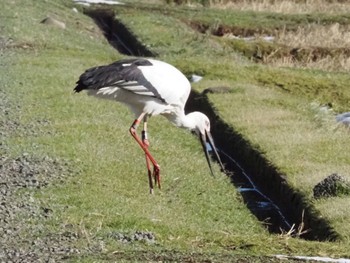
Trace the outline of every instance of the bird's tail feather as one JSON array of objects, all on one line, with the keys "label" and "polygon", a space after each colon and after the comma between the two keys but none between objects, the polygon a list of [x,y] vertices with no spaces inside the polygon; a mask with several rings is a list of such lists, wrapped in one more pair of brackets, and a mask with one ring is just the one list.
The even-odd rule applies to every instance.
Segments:
[{"label": "bird's tail feather", "polygon": [[101,70],[102,67],[94,67],[87,70],[81,75],[79,79],[76,83],[78,85],[74,88],[74,92],[77,93],[83,90],[88,89],[95,89],[96,87],[96,77]]},{"label": "bird's tail feather", "polygon": [[91,68],[87,70],[81,75],[79,79],[76,83],[78,85],[73,90],[77,93],[83,90],[90,89],[99,89],[106,86],[110,85],[110,83],[115,81],[115,78],[118,78],[117,70],[109,65],[105,66],[100,66]]},{"label": "bird's tail feather", "polygon": [[74,88],[74,92],[77,93],[78,93],[83,90],[88,88],[86,86],[81,84],[78,82],[77,83],[78,85]]}]

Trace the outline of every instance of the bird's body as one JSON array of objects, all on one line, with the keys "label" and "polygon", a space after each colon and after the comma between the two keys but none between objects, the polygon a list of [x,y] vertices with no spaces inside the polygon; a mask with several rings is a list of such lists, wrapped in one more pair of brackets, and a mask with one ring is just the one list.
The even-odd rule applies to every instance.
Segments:
[{"label": "bird's body", "polygon": [[[89,95],[121,102],[128,106],[135,113],[136,119],[130,129],[130,132],[145,152],[149,175],[150,177],[149,160],[153,163],[155,176],[159,183],[159,166],[148,150],[149,143],[147,137],[146,128],[147,118],[156,115],[162,115],[177,126],[185,128],[194,131],[205,139],[206,133],[210,131],[210,122],[206,115],[199,112],[193,112],[185,115],[184,108],[191,90],[191,86],[187,78],[177,69],[171,65],[161,61],[150,59],[136,58],[121,60],[108,65],[95,67],[86,70],[80,77],[75,88],[75,92],[79,92],[83,90],[87,90]],[[136,129],[142,120],[144,121],[144,129],[141,141],[136,134]],[[152,190],[153,185],[150,180],[150,185]],[[209,162],[208,154],[205,153]]]},{"label": "bird's body", "polygon": [[190,93],[191,87],[189,81],[181,72],[171,65],[161,61],[146,59],[124,59],[106,66],[95,67],[88,70],[82,75],[78,83],[76,90],[78,92],[82,89],[88,89],[88,94],[102,98],[109,99],[121,102],[125,104],[134,112],[137,118],[143,112],[151,116],[161,114],[165,115],[179,112],[184,112],[184,106]]}]

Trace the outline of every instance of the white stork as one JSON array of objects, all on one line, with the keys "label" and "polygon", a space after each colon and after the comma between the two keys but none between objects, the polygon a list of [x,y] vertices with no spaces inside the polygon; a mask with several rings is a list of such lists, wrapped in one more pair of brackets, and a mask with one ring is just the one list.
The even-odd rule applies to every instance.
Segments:
[{"label": "white stork", "polygon": [[[87,70],[81,75],[74,90],[76,93],[86,89],[88,94],[101,98],[109,99],[121,102],[127,105],[135,114],[136,118],[129,130],[131,134],[145,153],[150,187],[150,192],[153,193],[153,183],[150,162],[153,164],[153,176],[156,183],[160,189],[160,167],[149,151],[149,143],[147,135],[147,123],[148,117],[155,115],[163,115],[171,122],[177,126],[183,128],[193,131],[198,135],[202,144],[211,173],[213,174],[207,144],[209,143],[223,171],[224,167],[216,150],[210,131],[210,122],[207,116],[200,112],[193,112],[186,115],[184,111],[185,104],[189,96],[191,88],[189,81],[180,71],[173,66],[164,62],[152,59],[138,58],[120,60],[108,65],[94,67]],[[143,124],[142,139],[140,139],[136,132],[137,128],[143,119]]]}]

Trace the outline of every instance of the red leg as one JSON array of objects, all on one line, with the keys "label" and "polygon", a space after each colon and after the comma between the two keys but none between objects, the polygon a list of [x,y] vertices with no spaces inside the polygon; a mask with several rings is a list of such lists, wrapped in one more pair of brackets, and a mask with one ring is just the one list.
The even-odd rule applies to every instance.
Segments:
[{"label": "red leg", "polygon": [[137,134],[136,131],[141,121],[145,116],[147,114],[143,113],[133,122],[133,123],[129,130],[131,134],[143,150],[145,152],[147,168],[149,172],[150,183],[151,193],[153,190],[153,183],[151,183],[152,179],[150,177],[150,172],[149,161],[151,161],[154,167],[153,174],[154,177],[156,182],[157,183],[159,188],[161,188],[160,183],[160,167],[149,151],[148,148],[148,144],[147,140],[141,140]]},{"label": "red leg", "polygon": [[[149,147],[149,142],[147,134],[147,114],[144,118],[144,127],[142,133],[142,142],[145,148],[148,149]],[[152,174],[150,166],[150,161],[147,155],[148,154],[145,154],[146,166],[147,166],[148,174],[149,179],[150,193],[153,194],[154,187],[153,186]]]}]

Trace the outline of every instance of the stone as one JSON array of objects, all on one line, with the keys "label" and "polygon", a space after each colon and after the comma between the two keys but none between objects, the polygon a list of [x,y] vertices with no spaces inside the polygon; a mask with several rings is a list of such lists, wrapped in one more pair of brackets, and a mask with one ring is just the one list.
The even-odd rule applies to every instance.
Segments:
[{"label": "stone", "polygon": [[51,17],[47,17],[43,19],[40,23],[47,25],[51,25],[59,28],[64,29],[66,28],[66,24],[63,22],[58,20]]}]

